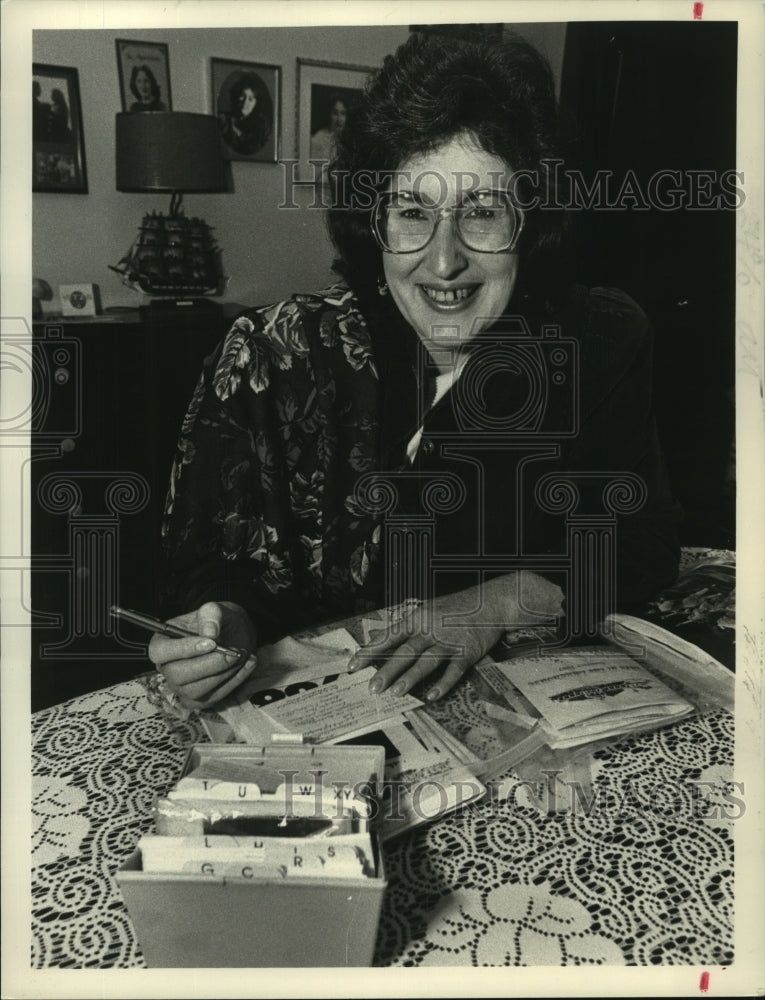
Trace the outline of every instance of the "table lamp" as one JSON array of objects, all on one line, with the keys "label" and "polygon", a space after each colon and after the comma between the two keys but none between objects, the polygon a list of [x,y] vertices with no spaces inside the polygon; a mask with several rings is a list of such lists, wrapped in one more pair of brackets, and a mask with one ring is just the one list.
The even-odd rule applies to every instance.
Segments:
[{"label": "table lamp", "polygon": [[198,218],[188,218],[182,213],[183,194],[222,192],[228,189],[218,121],[214,116],[183,112],[140,112],[116,114],[116,189],[122,192],[168,192],[171,196],[168,214],[153,211],[144,216],[137,238],[127,253],[112,270],[116,271],[127,285],[161,299],[151,303],[167,307],[205,303],[199,297],[222,292],[224,282],[220,262],[220,252],[206,223]]}]

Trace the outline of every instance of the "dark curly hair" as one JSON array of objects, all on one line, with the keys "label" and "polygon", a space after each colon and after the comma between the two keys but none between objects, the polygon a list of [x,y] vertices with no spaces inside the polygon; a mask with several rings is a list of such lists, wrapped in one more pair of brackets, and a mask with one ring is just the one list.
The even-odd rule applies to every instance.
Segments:
[{"label": "dark curly hair", "polygon": [[153,72],[149,66],[145,64],[133,65],[129,84],[129,88],[136,100],[141,101],[141,96],[138,91],[136,83],[137,77],[139,73],[144,73],[150,84],[152,100],[156,101],[160,99],[161,94],[159,85]]},{"label": "dark curly hair", "polygon": [[[559,161],[558,118],[552,73],[545,59],[524,39],[512,35],[497,41],[467,40],[414,33],[367,82],[362,103],[350,110],[331,169],[334,186],[327,222],[330,236],[340,256],[333,267],[349,284],[367,310],[376,314],[385,304],[377,294],[377,278],[382,273],[381,253],[370,232],[370,211],[348,209],[349,186],[357,176],[373,177],[375,190],[382,190],[387,176],[409,158],[432,150],[461,131],[469,131],[485,151],[503,158],[514,170],[534,171],[540,182],[519,180],[518,193],[528,205],[534,195],[543,192],[543,205],[558,205],[555,191],[558,171],[546,169],[546,161]],[[559,263],[566,219],[561,208],[539,207],[528,210],[519,249],[519,280],[515,294],[547,304],[554,303],[564,284]]]},{"label": "dark curly hair", "polygon": [[230,111],[239,112],[245,90],[251,90],[256,99],[256,107],[268,117],[272,117],[273,111],[271,96],[262,78],[256,72],[243,72],[234,79],[229,89]]}]

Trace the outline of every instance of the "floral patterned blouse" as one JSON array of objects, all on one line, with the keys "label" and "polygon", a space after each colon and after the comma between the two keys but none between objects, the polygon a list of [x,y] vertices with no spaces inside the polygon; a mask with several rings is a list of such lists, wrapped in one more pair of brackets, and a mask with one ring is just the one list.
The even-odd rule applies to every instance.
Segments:
[{"label": "floral patterned blouse", "polygon": [[[166,616],[192,610],[207,600],[232,600],[248,609],[263,640],[323,621],[361,612],[411,594],[391,593],[391,530],[414,525],[436,568],[430,592],[449,591],[539,556],[539,571],[566,582],[567,524],[553,503],[540,503],[540,483],[556,473],[580,475],[575,488],[581,504],[590,504],[588,483],[601,476],[627,472],[644,483],[642,507],[618,518],[617,607],[634,610],[677,572],[676,510],[666,486],[650,414],[650,333],[643,315],[625,295],[615,291],[574,289],[560,317],[562,345],[529,335],[538,319],[519,319],[479,336],[457,384],[434,407],[427,356],[408,327],[372,332],[352,291],[339,284],[316,294],[303,294],[241,315],[204,369],[182,426],[167,499],[163,531]],[[422,424],[424,433],[413,465],[405,447]],[[516,361],[502,357],[515,344]]]}]

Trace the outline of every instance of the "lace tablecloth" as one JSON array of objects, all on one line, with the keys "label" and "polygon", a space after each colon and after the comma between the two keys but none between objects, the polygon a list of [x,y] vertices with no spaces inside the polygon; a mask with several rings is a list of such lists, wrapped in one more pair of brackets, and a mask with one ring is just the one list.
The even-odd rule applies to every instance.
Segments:
[{"label": "lace tablecloth", "polygon": [[[376,964],[406,966],[510,966],[612,964],[732,964],[733,825],[737,814],[736,787],[731,785],[733,721],[725,712],[691,718],[660,731],[597,751],[591,763],[592,793],[563,811],[548,811],[552,798],[527,786],[505,785],[493,796],[385,844],[388,884],[378,938]],[[151,824],[151,799],[178,780],[188,746],[206,740],[198,721],[168,721],[147,698],[145,685],[135,679],[39,712],[33,718],[33,968],[127,968],[145,963],[113,874]],[[453,710],[469,719],[479,708],[468,684],[453,699]]]}]

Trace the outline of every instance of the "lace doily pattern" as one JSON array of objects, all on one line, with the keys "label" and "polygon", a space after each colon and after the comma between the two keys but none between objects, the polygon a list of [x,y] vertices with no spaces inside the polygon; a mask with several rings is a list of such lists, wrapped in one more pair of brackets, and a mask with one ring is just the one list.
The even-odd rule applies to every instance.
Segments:
[{"label": "lace doily pattern", "polygon": [[[489,797],[386,844],[388,885],[379,932],[376,965],[470,966],[728,964],[732,962],[733,825],[741,798],[731,781],[733,721],[725,712],[692,718],[653,734],[596,750],[590,762],[591,784],[568,810],[549,811],[544,788],[528,780],[522,788],[512,775]],[[32,967],[126,968],[145,964],[114,875],[150,825],[152,800],[178,780],[189,746],[207,740],[199,722],[163,712],[138,679],[42,711],[34,716]],[[452,728],[471,739],[476,752],[486,757],[496,748],[475,696],[468,684],[449,701]]]},{"label": "lace doily pattern", "polygon": [[149,702],[145,686],[136,680],[95,692],[35,714],[32,719],[33,752],[32,851],[32,967],[93,968],[129,967],[143,964],[135,934],[113,874],[133,850],[140,835],[150,828],[153,797],[164,792],[179,778],[189,746],[207,739],[199,721],[170,719]]},{"label": "lace doily pattern", "polygon": [[468,966],[732,964],[733,846],[731,825],[743,812],[739,794],[731,782],[733,727],[731,716],[721,712],[597,751],[593,765],[593,786],[563,811],[550,811],[544,784],[532,803],[515,780],[502,783],[503,797],[477,802],[389,845],[386,856],[389,885],[378,942],[376,964]]}]

